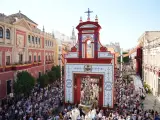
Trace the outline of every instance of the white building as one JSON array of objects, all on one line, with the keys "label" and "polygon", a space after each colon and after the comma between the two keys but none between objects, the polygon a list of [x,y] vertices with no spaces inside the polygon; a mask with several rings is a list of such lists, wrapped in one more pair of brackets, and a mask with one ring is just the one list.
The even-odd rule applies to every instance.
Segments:
[{"label": "white building", "polygon": [[146,32],[139,38],[139,42],[142,42],[143,46],[143,57],[142,59],[143,63],[142,67],[143,65],[142,71],[143,75],[143,79],[150,87],[153,93],[153,95],[158,96],[160,95],[160,73],[159,75],[160,67],[160,31],[148,31]]},{"label": "white building", "polygon": [[111,41],[111,43],[106,45],[106,47],[107,47],[111,48],[109,47],[114,48],[115,52],[120,53],[121,48],[120,50],[120,44],[118,42],[112,43]]}]

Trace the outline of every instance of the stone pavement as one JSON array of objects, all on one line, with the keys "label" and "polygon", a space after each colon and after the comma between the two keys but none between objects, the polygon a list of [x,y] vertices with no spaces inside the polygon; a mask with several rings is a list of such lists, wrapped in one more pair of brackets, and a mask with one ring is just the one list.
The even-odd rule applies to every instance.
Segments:
[{"label": "stone pavement", "polygon": [[[156,97],[152,95],[152,94],[146,94],[146,97],[144,101],[144,108],[145,110],[152,109],[153,109],[154,104],[155,100],[156,99],[156,104],[155,111],[156,109],[159,113],[160,111],[160,102],[158,99],[157,100]],[[140,88],[138,87],[143,88],[142,82],[139,76],[134,75],[130,76],[132,77],[134,81],[135,89],[137,90]]]},{"label": "stone pavement", "polygon": [[156,97],[151,94],[146,94],[146,97],[144,101],[144,108],[145,110],[149,109],[153,109],[154,104],[156,98],[156,104],[155,110],[159,112],[160,112],[160,102],[158,99],[157,101]]}]

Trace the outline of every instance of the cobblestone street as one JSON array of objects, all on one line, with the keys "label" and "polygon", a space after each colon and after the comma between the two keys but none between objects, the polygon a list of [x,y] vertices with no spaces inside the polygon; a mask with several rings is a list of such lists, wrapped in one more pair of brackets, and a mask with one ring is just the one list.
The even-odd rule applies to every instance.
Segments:
[{"label": "cobblestone street", "polygon": [[[157,98],[151,94],[147,94],[145,99],[144,102],[144,108],[145,110],[149,109],[153,109],[155,99]],[[160,101],[156,100],[157,102],[156,101],[156,105],[155,109],[158,111],[160,111]]]},{"label": "cobblestone street", "polygon": [[[146,94],[146,97],[144,101],[144,108],[145,110],[149,109],[153,109],[154,104],[156,97],[151,94]],[[135,89],[138,90],[140,86],[141,89],[143,87],[142,84],[140,77],[135,75],[132,75],[132,77],[134,80]],[[158,100],[156,100],[156,105],[155,109],[158,111],[160,111],[160,101]]]}]

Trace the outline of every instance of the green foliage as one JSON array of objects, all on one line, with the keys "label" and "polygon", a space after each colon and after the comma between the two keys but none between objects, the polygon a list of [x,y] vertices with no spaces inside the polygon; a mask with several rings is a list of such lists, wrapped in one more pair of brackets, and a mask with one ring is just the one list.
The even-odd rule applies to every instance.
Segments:
[{"label": "green foliage", "polygon": [[150,86],[145,82],[144,83],[144,88],[145,90],[148,89],[148,92],[149,94],[152,93]]},{"label": "green foliage", "polygon": [[42,75],[39,79],[38,77],[38,80],[37,80],[40,85],[41,88],[43,88],[47,86],[49,82],[49,78],[47,74]]},{"label": "green foliage", "polygon": [[35,84],[35,80],[33,76],[29,73],[27,71],[24,71],[17,73],[17,79],[18,80],[14,81],[14,86],[13,84],[14,90],[14,92],[17,96],[17,94],[21,94],[28,95],[31,91],[33,88]]},{"label": "green foliage", "polygon": [[51,70],[52,71],[54,71],[56,75],[56,79],[60,80],[61,75],[60,66],[53,66]]},{"label": "green foliage", "polygon": [[54,71],[49,71],[47,75],[48,75],[49,79],[49,82],[52,83],[56,80],[56,72]]},{"label": "green foliage", "polygon": [[[129,56],[125,56],[127,57],[123,57],[123,63],[129,63]],[[117,60],[119,64],[121,61],[120,62],[120,58],[119,56]],[[123,54],[128,54],[128,52],[123,52]]]}]

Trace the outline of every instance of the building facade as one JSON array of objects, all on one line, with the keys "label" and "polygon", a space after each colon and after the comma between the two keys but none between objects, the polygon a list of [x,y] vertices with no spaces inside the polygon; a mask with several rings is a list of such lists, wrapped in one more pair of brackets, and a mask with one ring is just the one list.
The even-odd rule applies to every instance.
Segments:
[{"label": "building facade", "polygon": [[160,31],[148,31],[146,32],[140,37],[139,42],[142,42],[143,46],[143,50],[142,51],[143,55],[142,59],[143,63],[142,75],[142,79],[149,85],[153,93],[153,95],[158,96],[160,95],[160,60],[159,62],[160,58]]},{"label": "building facade", "polygon": [[120,52],[121,48],[120,50],[120,44],[117,42],[113,43],[111,43],[106,45],[106,46],[108,50],[109,51],[114,54],[115,54],[115,66],[118,67],[118,57],[120,56]]},{"label": "building facade", "polygon": [[71,50],[71,46],[72,47],[75,45],[76,41],[76,37],[74,28],[72,29],[72,33],[71,37],[69,37],[61,33],[57,33],[56,31],[57,35],[56,33],[57,47],[57,53],[58,63],[57,61],[58,64],[56,65],[60,65],[62,62],[62,66],[64,66],[65,62],[65,56],[68,52],[69,51]]},{"label": "building facade", "polygon": [[7,16],[3,14],[0,14],[0,99],[4,98],[11,93],[12,93],[12,85],[13,81],[16,77],[17,72],[20,71],[25,70],[29,72],[36,78],[37,78],[47,71],[49,71],[54,64],[55,52],[54,54],[55,46],[55,39],[53,34],[47,33],[45,32],[44,27],[42,31],[38,29],[38,25],[26,16],[20,12],[18,13]]}]

